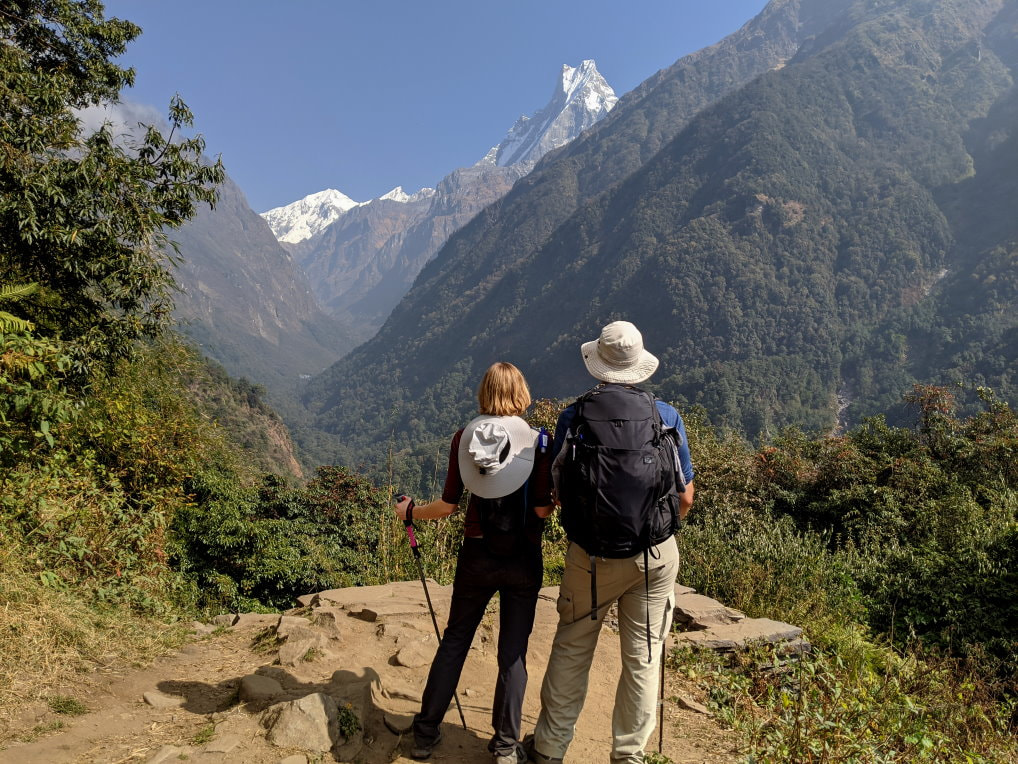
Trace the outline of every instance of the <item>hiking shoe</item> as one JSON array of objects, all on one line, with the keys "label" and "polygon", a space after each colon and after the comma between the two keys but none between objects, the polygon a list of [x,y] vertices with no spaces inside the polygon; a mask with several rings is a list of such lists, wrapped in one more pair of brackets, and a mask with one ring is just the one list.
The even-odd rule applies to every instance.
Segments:
[{"label": "hiking shoe", "polygon": [[441,732],[440,731],[437,737],[432,743],[426,745],[422,745],[415,742],[415,744],[410,753],[411,758],[418,760],[425,760],[430,758],[434,749],[440,742],[442,738]]},{"label": "hiking shoe", "polygon": [[523,748],[529,760],[541,764],[563,764],[563,757],[551,757],[543,754],[536,750],[533,735],[527,735],[522,742]]},{"label": "hiking shoe", "polygon": [[528,760],[528,753],[521,744],[518,744],[511,753],[503,754],[494,753],[493,758],[494,764],[525,764]]}]

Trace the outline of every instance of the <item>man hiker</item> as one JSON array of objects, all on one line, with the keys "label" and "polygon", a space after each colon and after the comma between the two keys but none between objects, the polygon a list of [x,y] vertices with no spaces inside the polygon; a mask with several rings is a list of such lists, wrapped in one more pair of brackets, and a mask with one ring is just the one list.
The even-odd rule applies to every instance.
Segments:
[{"label": "man hiker", "polygon": [[562,521],[570,542],[557,605],[559,621],[541,691],[542,710],[527,748],[532,760],[543,764],[563,761],[585,698],[590,667],[604,616],[612,603],[617,601],[622,662],[612,719],[612,762],[643,762],[643,750],[655,727],[661,646],[671,627],[679,559],[674,533],[693,503],[693,472],[683,420],[675,409],[635,386],[653,375],[659,360],[644,349],[642,335],[632,323],[618,320],[604,327],[598,340],[582,344],[581,351],[586,370],[601,383],[560,413],[552,450],[557,500],[562,506]]}]

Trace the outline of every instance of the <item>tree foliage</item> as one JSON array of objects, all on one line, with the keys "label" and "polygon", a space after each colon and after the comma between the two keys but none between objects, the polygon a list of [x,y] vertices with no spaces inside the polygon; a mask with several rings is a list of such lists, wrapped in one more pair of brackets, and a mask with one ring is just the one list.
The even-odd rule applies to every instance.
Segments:
[{"label": "tree foliage", "polygon": [[177,131],[190,125],[193,117],[179,98],[170,103],[168,135],[151,125],[137,138],[115,136],[111,124],[85,135],[76,110],[117,102],[121,88],[133,83],[133,72],[112,62],[141,30],[130,22],[103,18],[103,5],[95,0],[24,0],[0,8],[0,271],[4,286],[36,282],[41,287],[38,298],[20,303],[22,318],[34,324],[39,335],[64,341],[76,371],[83,374],[129,353],[134,339],[153,335],[168,317],[170,277],[164,252],[167,231],[193,215],[197,202],[215,202],[214,184],[222,179],[222,165],[203,162],[201,137],[180,138]]}]

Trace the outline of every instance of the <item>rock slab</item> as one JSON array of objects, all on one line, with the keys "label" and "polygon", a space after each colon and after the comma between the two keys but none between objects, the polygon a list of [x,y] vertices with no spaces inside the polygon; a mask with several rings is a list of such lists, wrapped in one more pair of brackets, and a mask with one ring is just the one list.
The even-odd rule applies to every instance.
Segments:
[{"label": "rock slab", "polygon": [[237,616],[232,628],[239,629],[264,628],[274,627],[277,623],[280,617],[275,614],[253,613],[245,613]]},{"label": "rock slab", "polygon": [[737,623],[745,619],[745,613],[729,608],[716,600],[696,593],[686,593],[676,596],[675,603],[674,620],[678,629],[685,631],[705,629],[712,627]]},{"label": "rock slab", "polygon": [[802,634],[802,629],[782,622],[762,618],[760,619],[746,619],[734,624],[717,625],[703,630],[678,633],[674,635],[675,642],[680,645],[697,646],[718,651],[732,651],[744,648],[754,642],[778,643],[797,639]]}]

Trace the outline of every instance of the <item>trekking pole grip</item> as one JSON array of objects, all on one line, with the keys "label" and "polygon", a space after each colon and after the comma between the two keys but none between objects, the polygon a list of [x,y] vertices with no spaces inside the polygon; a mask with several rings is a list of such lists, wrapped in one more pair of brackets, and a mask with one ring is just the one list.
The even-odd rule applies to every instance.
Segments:
[{"label": "trekking pole grip", "polygon": [[404,520],[404,524],[409,540],[411,548],[416,552],[418,547],[418,543],[415,534],[412,515],[415,504],[413,499],[403,494],[397,496],[395,500],[397,504],[405,499],[409,499],[409,503]]}]

